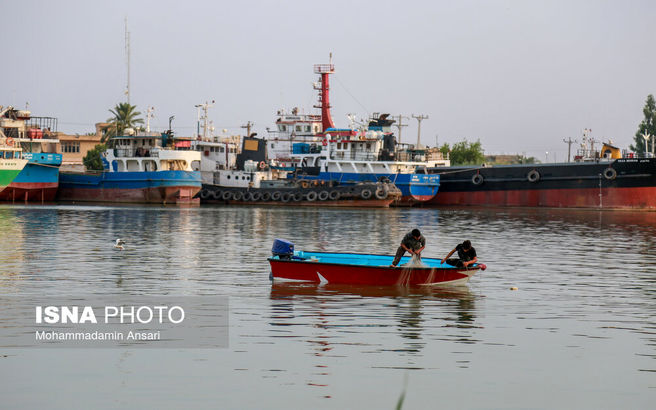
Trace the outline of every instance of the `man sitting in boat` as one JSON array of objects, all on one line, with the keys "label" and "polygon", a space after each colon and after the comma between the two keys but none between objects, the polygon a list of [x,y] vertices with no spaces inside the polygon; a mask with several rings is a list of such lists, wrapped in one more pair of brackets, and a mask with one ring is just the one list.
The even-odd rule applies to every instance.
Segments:
[{"label": "man sitting in boat", "polygon": [[[446,263],[452,266],[459,267],[466,267],[477,262],[477,257],[475,249],[472,246],[470,240],[465,240],[463,243],[459,244],[443,259],[441,261],[442,264]],[[453,253],[458,252],[458,258],[449,259]]]},{"label": "man sitting in boat", "polygon": [[394,259],[392,263],[391,267],[396,267],[407,250],[412,256],[413,255],[417,255],[418,258],[425,247],[425,239],[418,229],[414,229],[405,235],[397,251]]}]

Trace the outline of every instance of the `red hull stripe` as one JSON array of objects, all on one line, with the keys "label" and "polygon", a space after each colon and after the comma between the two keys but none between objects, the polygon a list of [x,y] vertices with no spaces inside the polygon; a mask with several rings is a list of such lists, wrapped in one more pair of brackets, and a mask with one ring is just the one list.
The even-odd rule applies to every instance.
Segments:
[{"label": "red hull stripe", "polygon": [[27,193],[27,201],[34,201],[38,202],[45,201],[49,202],[54,201],[57,192],[58,184],[57,182],[51,183],[20,183],[12,182],[10,185],[0,192],[0,200],[7,201],[25,201]]},{"label": "red hull stripe", "polygon": [[623,209],[639,209],[656,210],[656,187],[635,187],[631,188],[603,188],[599,197],[600,190],[592,188],[580,189],[519,190],[476,191],[460,192],[440,192],[427,204],[432,205],[458,205],[503,206],[554,207],[606,208]]},{"label": "red hull stripe", "polygon": [[59,200],[73,201],[108,202],[131,203],[170,203],[168,204],[180,203],[199,202],[199,200],[193,198],[200,189],[200,187],[193,187],[187,186],[179,187],[167,186],[167,187],[131,189],[95,189],[73,188],[60,188],[57,196]]}]

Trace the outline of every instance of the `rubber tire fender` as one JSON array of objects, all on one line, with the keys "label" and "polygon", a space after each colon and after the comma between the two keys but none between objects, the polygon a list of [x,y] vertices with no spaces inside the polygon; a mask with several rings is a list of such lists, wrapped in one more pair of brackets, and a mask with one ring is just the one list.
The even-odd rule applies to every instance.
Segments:
[{"label": "rubber tire fender", "polygon": [[335,190],[329,192],[329,199],[334,201],[339,199],[341,195],[339,191]]},{"label": "rubber tire fender", "polygon": [[484,182],[484,178],[480,173],[476,173],[478,174],[473,175],[471,180],[474,185],[480,185]]},{"label": "rubber tire fender", "polygon": [[318,195],[316,191],[309,191],[306,195],[306,199],[307,201],[312,202],[316,201]]},{"label": "rubber tire fender", "polygon": [[388,197],[388,187],[385,185],[380,185],[382,186],[378,186],[374,194],[377,199],[382,200]]},{"label": "rubber tire fender", "polygon": [[242,192],[240,191],[234,191],[232,194],[232,199],[236,201],[240,201],[242,200],[244,196]]},{"label": "rubber tire fender", "polygon": [[371,190],[367,188],[364,188],[360,193],[361,198],[365,200],[367,200],[371,198],[372,196],[373,195]]},{"label": "rubber tire fender", "polygon": [[540,174],[537,170],[533,169],[527,175],[527,180],[532,183],[538,182],[540,179]]},{"label": "rubber tire fender", "polygon": [[320,201],[324,201],[328,200],[329,196],[329,192],[324,190],[323,190],[318,194],[318,198]]},{"label": "rubber tire fender", "polygon": [[607,180],[614,180],[617,176],[617,172],[614,168],[610,167],[609,167],[604,170],[603,175]]}]

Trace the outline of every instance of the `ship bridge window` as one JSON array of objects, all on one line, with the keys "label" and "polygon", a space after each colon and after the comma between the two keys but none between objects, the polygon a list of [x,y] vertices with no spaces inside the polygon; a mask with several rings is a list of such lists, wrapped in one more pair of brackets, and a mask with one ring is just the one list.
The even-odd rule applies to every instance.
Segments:
[{"label": "ship bridge window", "polygon": [[342,147],[342,143],[337,143],[337,148],[339,151]]},{"label": "ship bridge window", "polygon": [[219,151],[220,153],[224,153],[224,147],[219,147]]},{"label": "ship bridge window", "polygon": [[367,143],[366,145],[366,149],[369,150],[371,149],[371,143]]},{"label": "ship bridge window", "polygon": [[295,128],[295,130],[300,132],[301,130],[302,132],[302,127],[301,125],[297,125]]},{"label": "ship bridge window", "polygon": [[282,124],[280,124],[279,127],[279,131],[285,132],[286,130],[287,132],[287,126]]},{"label": "ship bridge window", "polygon": [[311,125],[310,127],[309,125],[305,127],[305,131],[307,132],[311,132]]}]

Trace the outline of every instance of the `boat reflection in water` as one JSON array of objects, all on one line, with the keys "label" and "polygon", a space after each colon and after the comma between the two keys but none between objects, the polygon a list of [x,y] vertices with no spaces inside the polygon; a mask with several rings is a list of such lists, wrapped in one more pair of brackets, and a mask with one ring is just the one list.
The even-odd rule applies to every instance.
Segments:
[{"label": "boat reflection in water", "polygon": [[[383,286],[385,287],[275,282],[271,286],[271,313],[269,319],[270,331],[292,343],[302,343],[304,352],[315,357],[313,365],[316,369],[307,385],[328,388],[334,372],[338,373],[343,357],[361,357],[364,366],[406,370],[426,370],[422,362],[426,345],[452,342],[469,344],[477,342],[472,336],[472,328],[477,328],[475,302],[477,298],[466,286],[444,288]],[[298,328],[312,328],[311,332],[299,335]],[[376,343],[371,342],[372,333],[376,334]],[[464,361],[461,367],[468,367]]]}]

